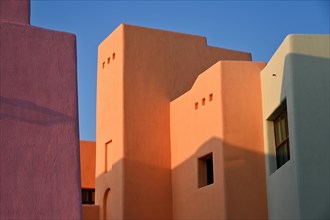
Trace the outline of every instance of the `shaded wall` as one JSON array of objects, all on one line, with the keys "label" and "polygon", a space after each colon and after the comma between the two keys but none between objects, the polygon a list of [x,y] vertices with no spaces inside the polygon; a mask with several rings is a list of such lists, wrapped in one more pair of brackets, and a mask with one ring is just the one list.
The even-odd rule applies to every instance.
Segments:
[{"label": "shaded wall", "polygon": [[247,53],[210,47],[206,43],[206,39],[202,37],[178,33],[125,25],[124,30],[124,127],[124,196],[125,218],[158,219],[172,219],[171,157],[170,136],[170,101],[189,90],[200,73],[219,60],[223,59],[248,60],[252,57]]},{"label": "shaded wall", "polygon": [[287,82],[286,81],[287,88],[282,91],[287,93],[288,108],[291,107],[288,117],[290,118],[289,126],[290,132],[290,146],[295,153],[295,160],[297,176],[297,188],[299,201],[300,219],[330,219],[330,214],[329,210],[330,202],[330,183],[329,179],[330,167],[330,142],[329,138],[330,130],[329,114],[330,110],[329,106],[330,98],[329,84],[330,80],[330,58],[325,58],[291,53],[286,56],[284,72]]},{"label": "shaded wall", "polygon": [[[265,68],[261,71],[263,103],[264,134],[266,158],[268,201],[268,211],[270,219],[329,219],[329,175],[329,129],[329,60],[330,54],[329,49],[330,35],[288,35]],[[276,166],[276,160],[273,123],[270,117],[285,100],[287,105],[290,154],[290,160],[277,170]]]},{"label": "shaded wall", "polygon": [[[0,27],[0,70],[1,78],[0,94],[1,110],[0,155],[1,193],[0,200],[1,206],[0,219],[81,219],[81,193],[79,157],[79,136],[77,104],[76,45],[75,36],[67,33],[57,32],[21,24],[8,23],[1,20]],[[3,9],[4,4],[1,0],[1,12],[12,8]],[[20,19],[20,14],[14,10],[8,14],[14,13]],[[25,11],[21,12],[25,16]]]},{"label": "shaded wall", "polygon": [[[172,164],[173,212],[173,219],[267,219],[266,190],[262,133],[260,79],[259,74],[265,63],[255,63],[244,61],[220,61],[208,69],[199,76],[191,90],[175,100],[171,102],[171,142]],[[214,183],[201,187],[198,183],[202,174],[199,169],[199,158],[212,153],[213,161]]]},{"label": "shaded wall", "polygon": [[[251,55],[247,53],[210,47],[206,45],[206,39],[202,37],[127,25],[120,25],[111,35],[100,44],[98,55],[97,134],[97,149],[96,190],[97,202],[101,207],[101,215],[104,215],[102,204],[106,204],[103,196],[107,195],[106,203],[110,210],[108,216],[113,218],[168,219],[172,218],[171,164],[170,143],[170,101],[190,89],[199,74],[220,59],[251,60]],[[107,163],[108,169],[104,171]],[[112,58],[115,52],[115,59]],[[108,159],[106,163],[105,155]]]}]

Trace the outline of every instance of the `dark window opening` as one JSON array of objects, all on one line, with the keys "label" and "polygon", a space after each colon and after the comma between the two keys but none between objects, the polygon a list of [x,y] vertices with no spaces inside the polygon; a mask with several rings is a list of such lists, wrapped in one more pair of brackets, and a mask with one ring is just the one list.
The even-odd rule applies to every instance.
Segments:
[{"label": "dark window opening", "polygon": [[107,64],[110,64],[110,57],[108,57],[107,60]]},{"label": "dark window opening", "polygon": [[289,141],[288,124],[287,115],[287,111],[285,108],[277,117],[274,121],[275,144],[276,150],[276,155],[277,169],[281,167],[283,165],[288,161],[290,160]]},{"label": "dark window opening", "polygon": [[115,53],[112,54],[112,58],[114,61],[115,57]]},{"label": "dark window opening", "polygon": [[209,154],[198,159],[198,187],[200,188],[204,186],[209,185],[214,183],[214,179],[213,162],[213,156],[211,152],[210,154]]},{"label": "dark window opening", "polygon": [[105,62],[102,63],[102,67],[104,70],[105,66]]},{"label": "dark window opening", "polygon": [[82,189],[82,204],[95,204],[95,189]]},{"label": "dark window opening", "polygon": [[205,98],[203,98],[202,101],[202,105],[205,105]]}]

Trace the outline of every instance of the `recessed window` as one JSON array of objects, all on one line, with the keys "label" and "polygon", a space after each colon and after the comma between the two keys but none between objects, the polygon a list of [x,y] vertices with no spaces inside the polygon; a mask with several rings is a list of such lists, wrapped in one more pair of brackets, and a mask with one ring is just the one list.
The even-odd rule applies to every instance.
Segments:
[{"label": "recessed window", "polygon": [[202,105],[205,105],[205,98],[203,98],[202,101]]},{"label": "recessed window", "polygon": [[281,167],[283,165],[288,161],[290,160],[289,141],[288,125],[287,114],[287,109],[284,109],[277,117],[274,121],[275,144],[276,150],[276,155],[277,169]]},{"label": "recessed window", "polygon": [[110,150],[109,147],[110,149],[110,145],[112,142],[112,140],[111,140],[105,143],[105,155],[104,153],[105,157],[105,169],[104,171],[105,173],[108,172],[108,154]]},{"label": "recessed window", "polygon": [[198,187],[200,188],[214,183],[213,163],[213,155],[214,154],[210,153],[198,159]]},{"label": "recessed window", "polygon": [[112,58],[114,61],[115,57],[115,53],[112,54]]},{"label": "recessed window", "polygon": [[108,57],[107,60],[107,64],[110,64],[110,57]]},{"label": "recessed window", "polygon": [[82,199],[82,204],[94,204],[95,202],[95,189],[82,189],[82,195],[81,193]]},{"label": "recessed window", "polygon": [[212,101],[213,99],[213,94],[211,94],[213,93],[209,94],[209,101]]},{"label": "recessed window", "polygon": [[102,63],[102,67],[104,70],[105,66],[105,62]]},{"label": "recessed window", "polygon": [[195,105],[195,110],[199,109],[198,108],[198,102],[196,102]]}]

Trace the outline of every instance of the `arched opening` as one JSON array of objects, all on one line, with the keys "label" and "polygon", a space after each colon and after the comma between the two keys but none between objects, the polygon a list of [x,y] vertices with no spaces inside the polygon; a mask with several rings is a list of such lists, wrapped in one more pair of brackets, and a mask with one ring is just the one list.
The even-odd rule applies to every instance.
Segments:
[{"label": "arched opening", "polygon": [[111,188],[107,188],[104,194],[103,201],[103,219],[106,220],[108,216],[107,214],[108,206],[107,202],[110,189]]}]

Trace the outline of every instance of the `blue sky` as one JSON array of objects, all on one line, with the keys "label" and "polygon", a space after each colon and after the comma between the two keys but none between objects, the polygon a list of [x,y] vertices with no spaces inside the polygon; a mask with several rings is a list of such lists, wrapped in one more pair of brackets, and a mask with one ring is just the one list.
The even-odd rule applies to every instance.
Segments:
[{"label": "blue sky", "polygon": [[70,32],[76,34],[77,38],[78,73],[79,112],[80,140],[95,140],[96,110],[96,101],[97,47],[112,31],[122,23],[205,36],[209,45],[218,47],[251,52],[254,61],[268,61],[286,36],[291,33],[302,34],[329,34],[330,30],[329,20],[329,1],[206,1],[105,1],[53,0],[31,0],[31,24],[33,25],[60,31]]}]

